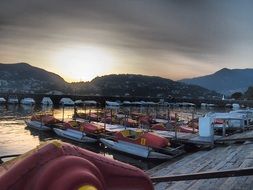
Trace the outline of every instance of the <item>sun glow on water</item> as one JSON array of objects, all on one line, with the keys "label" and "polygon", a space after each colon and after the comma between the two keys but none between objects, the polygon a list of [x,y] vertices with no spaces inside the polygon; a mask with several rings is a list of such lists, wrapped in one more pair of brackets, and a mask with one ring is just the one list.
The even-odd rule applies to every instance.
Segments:
[{"label": "sun glow on water", "polygon": [[67,80],[74,81],[87,81],[99,76],[112,72],[114,65],[115,61],[112,53],[105,49],[100,48],[96,47],[88,46],[86,47],[73,47],[65,48],[59,51],[54,57],[54,61],[58,70],[62,73]]}]

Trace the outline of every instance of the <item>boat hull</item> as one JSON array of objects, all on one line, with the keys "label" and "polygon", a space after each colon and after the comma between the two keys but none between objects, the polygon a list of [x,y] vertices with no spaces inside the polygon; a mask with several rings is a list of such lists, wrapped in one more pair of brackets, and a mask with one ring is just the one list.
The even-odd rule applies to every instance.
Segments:
[{"label": "boat hull", "polygon": [[18,102],[19,104],[18,99],[13,99],[15,100],[11,99],[9,101],[8,99],[8,104],[18,104]]},{"label": "boat hull", "polygon": [[27,120],[29,121],[25,121],[25,122],[28,127],[43,131],[47,131],[51,130],[51,128],[47,126],[46,126],[40,122],[38,121],[33,121]]},{"label": "boat hull", "polygon": [[20,103],[20,104],[27,105],[31,105],[29,106],[35,105],[35,103],[34,99],[30,98],[25,98],[21,100]]},{"label": "boat hull", "polygon": [[63,130],[58,128],[53,128],[54,132],[59,136],[73,140],[78,142],[87,143],[92,143],[97,142],[97,139],[89,137],[88,137],[85,133],[70,129]]},{"label": "boat hull", "polygon": [[126,153],[144,158],[149,159],[169,159],[172,157],[169,155],[164,154],[154,151],[152,148],[140,145],[127,142],[123,141],[114,141],[102,138],[99,140],[106,146],[111,149]]},{"label": "boat hull", "polygon": [[36,103],[31,102],[23,102],[19,104],[30,106],[36,105],[34,104]]}]

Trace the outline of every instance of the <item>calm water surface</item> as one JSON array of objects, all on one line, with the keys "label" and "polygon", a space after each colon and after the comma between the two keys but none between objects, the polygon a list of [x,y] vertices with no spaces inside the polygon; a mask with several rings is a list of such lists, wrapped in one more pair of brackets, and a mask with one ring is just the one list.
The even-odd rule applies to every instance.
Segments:
[{"label": "calm water surface", "polygon": [[[25,120],[30,118],[32,114],[40,112],[50,111],[51,113],[53,109],[54,116],[59,119],[62,119],[64,114],[64,119],[71,119],[73,112],[73,108],[64,108],[64,113],[62,108],[50,108],[29,106],[17,105],[9,105],[5,106],[0,106],[0,155],[17,154],[21,154],[26,152],[34,148],[42,142],[44,142],[48,140],[59,139],[66,142],[74,144],[97,153],[102,154],[106,156],[138,167],[144,170],[149,169],[161,163],[162,162],[141,160],[140,159],[131,157],[127,155],[105,149],[104,147],[98,144],[90,145],[78,143],[57,137],[53,132],[42,132],[28,128],[25,123]],[[186,117],[190,117],[191,110],[187,109],[182,109],[178,110]],[[157,108],[153,108],[153,110],[150,108],[137,108],[143,110],[137,110],[144,112],[157,112]],[[200,114],[213,110],[202,110],[197,113]]]}]

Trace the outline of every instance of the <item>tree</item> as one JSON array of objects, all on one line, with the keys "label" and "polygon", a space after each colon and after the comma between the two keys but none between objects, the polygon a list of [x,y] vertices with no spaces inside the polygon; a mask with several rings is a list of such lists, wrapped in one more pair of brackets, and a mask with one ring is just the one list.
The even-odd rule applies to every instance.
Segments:
[{"label": "tree", "polygon": [[232,94],[231,97],[232,99],[236,99],[237,100],[242,98],[243,94],[240,92],[236,92]]},{"label": "tree", "polygon": [[251,85],[245,93],[245,97],[248,99],[253,99],[253,86],[252,87]]}]

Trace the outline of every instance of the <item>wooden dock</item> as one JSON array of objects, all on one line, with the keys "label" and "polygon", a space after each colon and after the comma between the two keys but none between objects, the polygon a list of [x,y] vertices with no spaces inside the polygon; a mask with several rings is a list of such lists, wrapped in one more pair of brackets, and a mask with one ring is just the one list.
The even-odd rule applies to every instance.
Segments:
[{"label": "wooden dock", "polygon": [[[219,171],[231,169],[241,169],[253,166],[253,142],[248,141],[242,144],[232,144],[228,146],[218,146],[211,150],[207,151],[200,151],[184,157],[177,161],[170,161],[148,171],[149,176],[162,176],[184,174],[189,174],[203,172]],[[215,189],[220,190],[228,190],[243,189],[247,190],[252,189],[253,185],[253,176],[246,176],[242,177],[234,177],[215,179],[207,179],[197,180],[170,182],[166,182],[154,184],[155,190],[175,190],[179,189],[181,190],[200,189],[211,190]]]},{"label": "wooden dock", "polygon": [[[208,137],[201,137],[197,134],[187,133],[179,132],[175,133],[174,131],[156,131],[154,132],[158,134],[163,137],[171,139],[173,141],[180,143],[187,144],[204,145],[213,145],[216,140],[220,139],[222,137],[220,136],[214,136],[213,139]],[[214,139],[214,142],[213,141]]]},{"label": "wooden dock", "polygon": [[[195,134],[189,133],[170,131],[153,130],[151,131],[161,136],[169,139],[177,144],[187,144],[200,146],[202,145],[206,147],[207,146],[214,147],[214,145],[223,144],[229,143],[230,144],[234,142],[251,141],[253,141],[253,132],[252,128],[248,128],[250,129],[243,131],[239,133],[236,133],[232,135],[225,136],[215,135],[212,137],[200,137],[199,134]],[[111,132],[112,133],[126,129],[127,128],[121,125],[116,125],[106,124],[105,126],[107,131]],[[127,129],[136,130],[140,130],[137,128],[130,128],[128,127]],[[105,125],[103,123],[95,122],[93,122],[101,125]]]},{"label": "wooden dock", "polygon": [[240,133],[235,133],[235,134],[223,137],[220,138],[216,140],[216,143],[223,142],[232,142],[245,141],[250,140],[248,141],[253,141],[253,130],[247,130],[249,131],[245,131]]},{"label": "wooden dock", "polygon": [[185,144],[205,145],[211,145],[223,143],[239,142],[244,141],[253,141],[253,130],[248,130],[240,133],[236,133],[232,135],[224,136],[214,135],[214,137],[201,137],[197,134],[196,134],[177,132],[177,134],[173,131],[154,131],[159,135],[172,140],[175,141]]}]

